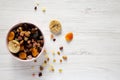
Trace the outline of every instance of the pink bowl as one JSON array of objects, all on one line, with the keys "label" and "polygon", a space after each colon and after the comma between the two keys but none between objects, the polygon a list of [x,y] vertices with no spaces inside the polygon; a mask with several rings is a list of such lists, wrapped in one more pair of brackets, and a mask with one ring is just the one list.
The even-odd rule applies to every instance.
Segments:
[{"label": "pink bowl", "polygon": [[[43,53],[44,49],[45,42],[43,33],[42,32],[37,26],[31,23],[25,22],[21,22],[23,23],[19,23],[15,25],[8,31],[6,39],[6,44],[8,51],[11,56],[17,60],[25,62],[32,61],[36,59]],[[17,25],[23,24],[24,24],[24,23],[33,25],[35,27],[40,31],[43,37],[43,38],[44,43],[43,44],[42,49],[37,56],[32,58],[33,59],[24,59],[26,60],[21,59],[18,57],[12,54],[14,53],[10,52],[9,48],[8,47],[8,36],[11,30],[13,30],[16,26],[16,28],[20,26]]]}]

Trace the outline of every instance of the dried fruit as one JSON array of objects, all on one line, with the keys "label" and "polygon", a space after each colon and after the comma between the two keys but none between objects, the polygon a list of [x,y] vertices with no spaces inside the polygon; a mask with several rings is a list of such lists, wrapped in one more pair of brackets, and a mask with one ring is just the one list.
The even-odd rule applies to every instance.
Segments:
[{"label": "dried fruit", "polygon": [[38,54],[38,52],[36,48],[32,48],[32,54],[35,58]]},{"label": "dried fruit", "polygon": [[[33,24],[29,23],[21,23],[16,25],[10,30],[10,31],[7,37],[8,48],[10,52],[11,52],[14,56],[19,58],[19,54],[22,52],[25,52],[27,56],[26,57],[24,60],[26,60],[34,58],[41,52],[44,44],[44,38],[41,31]],[[17,53],[15,54],[12,53]]]},{"label": "dried fruit", "polygon": [[44,69],[43,66],[40,66],[40,70],[42,71]]},{"label": "dried fruit", "polygon": [[53,41],[55,42],[56,40],[54,37]]},{"label": "dried fruit", "polygon": [[25,31],[25,36],[28,37],[30,36],[31,32],[29,31]]},{"label": "dried fruit", "polygon": [[35,74],[35,73],[33,73],[32,75],[34,78]]},{"label": "dried fruit", "polygon": [[36,58],[34,61],[35,62],[37,62]]},{"label": "dried fruit", "polygon": [[22,37],[20,36],[18,36],[18,40],[22,40]]},{"label": "dried fruit", "polygon": [[42,72],[39,72],[38,76],[41,77],[42,76]]},{"label": "dried fruit", "polygon": [[37,10],[37,6],[35,6],[34,8],[35,12]]},{"label": "dried fruit", "polygon": [[48,57],[47,60],[48,61],[51,59]]},{"label": "dried fruit", "polygon": [[49,27],[51,32],[54,34],[59,34],[61,32],[62,28],[61,23],[57,20],[52,20],[50,23]]},{"label": "dried fruit", "polygon": [[53,33],[52,35],[51,33],[50,38],[53,39],[54,37]]},{"label": "dried fruit", "polygon": [[9,40],[8,47],[10,51],[10,52],[15,53],[19,52],[20,48],[20,45],[18,41],[14,40],[10,41]]},{"label": "dried fruit", "polygon": [[43,52],[46,53],[47,53],[46,49],[44,49]]},{"label": "dried fruit", "polygon": [[25,52],[21,52],[20,54],[19,52],[19,58],[22,59],[26,59],[27,54]]},{"label": "dried fruit", "polygon": [[12,30],[12,32],[10,32],[8,36],[8,40],[13,40],[15,36],[15,34]]},{"label": "dried fruit", "polygon": [[44,63],[47,64],[47,62],[48,61],[44,60]]},{"label": "dried fruit", "polygon": [[63,50],[63,46],[62,45],[59,49],[62,51]]},{"label": "dried fruit", "polygon": [[62,59],[60,59],[60,63],[62,63]]},{"label": "dried fruit", "polygon": [[66,34],[65,37],[66,41],[69,42],[73,39],[73,34],[74,33],[70,32]]},{"label": "dried fruit", "polygon": [[20,51],[24,51],[24,46],[22,44],[20,47]]},{"label": "dried fruit", "polygon": [[63,60],[67,60],[67,56],[62,56]]}]

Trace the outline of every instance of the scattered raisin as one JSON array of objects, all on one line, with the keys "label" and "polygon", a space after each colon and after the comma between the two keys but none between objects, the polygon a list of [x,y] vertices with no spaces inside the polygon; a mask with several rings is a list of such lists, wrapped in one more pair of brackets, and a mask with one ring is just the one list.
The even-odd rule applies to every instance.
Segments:
[{"label": "scattered raisin", "polygon": [[54,37],[53,41],[55,42],[56,40]]},{"label": "scattered raisin", "polygon": [[34,8],[35,12],[37,10],[37,6],[35,6]]},{"label": "scattered raisin", "polygon": [[59,49],[62,51],[63,51],[63,47],[62,45]]},{"label": "scattered raisin", "polygon": [[34,61],[35,62],[37,62],[36,58]]},{"label": "scattered raisin", "polygon": [[39,72],[38,76],[41,77],[42,76],[42,72]]}]

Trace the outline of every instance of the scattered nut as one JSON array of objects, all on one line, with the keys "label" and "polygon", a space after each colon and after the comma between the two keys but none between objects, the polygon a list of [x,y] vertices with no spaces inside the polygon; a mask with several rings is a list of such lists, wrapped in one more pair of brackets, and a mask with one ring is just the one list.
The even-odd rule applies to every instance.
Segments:
[{"label": "scattered nut", "polygon": [[27,41],[29,39],[26,37],[24,37],[24,40]]},{"label": "scattered nut", "polygon": [[52,55],[55,56],[55,52],[53,51],[52,50]]},{"label": "scattered nut", "polygon": [[44,12],[46,12],[46,8],[44,7],[42,7],[42,12],[46,13]]},{"label": "scattered nut", "polygon": [[55,70],[53,66],[51,66],[47,69],[50,71],[54,72]]},{"label": "scattered nut", "polygon": [[58,50],[57,54],[60,55],[60,52]]},{"label": "scattered nut", "polygon": [[63,70],[61,69],[57,70],[60,72],[58,73],[62,73]]},{"label": "scattered nut", "polygon": [[44,67],[48,64],[45,63],[43,63],[42,66]]},{"label": "scattered nut", "polygon": [[48,58],[48,54],[44,54],[46,55],[43,57]]},{"label": "scattered nut", "polygon": [[67,56],[62,56],[63,60],[67,60]]},{"label": "scattered nut", "polygon": [[56,61],[56,59],[53,59],[54,64]]}]

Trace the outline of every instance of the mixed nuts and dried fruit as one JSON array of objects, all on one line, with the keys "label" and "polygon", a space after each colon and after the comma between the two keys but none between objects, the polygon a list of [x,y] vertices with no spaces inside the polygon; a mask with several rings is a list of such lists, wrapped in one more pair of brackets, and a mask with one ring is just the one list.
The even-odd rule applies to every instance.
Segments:
[{"label": "mixed nuts and dried fruit", "polygon": [[[55,52],[53,49],[51,52],[54,58],[53,59],[49,58],[48,53],[46,49],[44,50],[44,54],[45,60],[44,60],[42,65],[39,66],[40,72],[38,74],[39,77],[43,76],[42,75],[42,71],[44,70],[44,66],[45,68],[47,64],[48,66],[48,71],[53,72],[58,71],[60,73],[64,72],[63,71],[63,70],[64,69],[60,68],[57,70],[55,70],[55,68],[53,64],[57,63],[57,59],[56,60],[55,55],[57,55],[61,58],[58,60],[58,62],[62,64],[63,62],[68,60],[68,57],[67,56],[62,54],[64,52],[63,49],[64,49],[63,46],[60,46],[58,51]],[[50,23],[49,27],[51,32],[53,33],[50,35],[50,39],[52,39],[55,43],[56,39],[55,36],[60,33],[62,28],[60,22],[56,20],[52,20]],[[65,40],[68,42],[72,41],[73,37],[73,33],[71,32],[67,33],[65,36]],[[48,61],[52,60],[52,63]]]},{"label": "mixed nuts and dried fruit", "polygon": [[25,60],[35,58],[38,56],[42,49],[44,45],[44,38],[42,32],[34,25],[30,23],[21,23],[17,25],[12,28],[8,34],[7,40],[8,44],[8,48],[9,50],[12,54],[20,59]]}]

